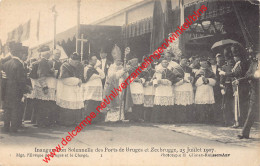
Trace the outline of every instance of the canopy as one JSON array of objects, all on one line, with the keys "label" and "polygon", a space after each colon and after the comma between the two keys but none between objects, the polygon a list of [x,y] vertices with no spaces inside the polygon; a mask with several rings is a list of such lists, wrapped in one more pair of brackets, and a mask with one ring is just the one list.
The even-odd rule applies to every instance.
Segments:
[{"label": "canopy", "polygon": [[[84,42],[83,47],[83,54],[84,54],[83,58],[86,59],[90,52],[98,55],[100,49],[103,48],[108,54],[111,53],[112,48],[114,44],[119,44],[117,45],[121,46],[121,26],[112,26],[90,25],[80,25],[79,31],[80,37],[82,33],[83,34],[83,38],[89,40],[86,42]],[[68,56],[72,54],[72,53],[76,51],[76,32],[77,28],[76,26],[67,30],[56,35],[57,45],[56,47],[59,47],[59,44],[64,50],[64,54],[62,55]],[[33,57],[38,57],[37,49],[42,45],[48,45],[52,50],[53,48],[53,41],[48,41],[36,47],[32,48],[30,48],[32,56]],[[82,52],[81,51],[81,44],[79,41],[78,46],[78,53]]]}]

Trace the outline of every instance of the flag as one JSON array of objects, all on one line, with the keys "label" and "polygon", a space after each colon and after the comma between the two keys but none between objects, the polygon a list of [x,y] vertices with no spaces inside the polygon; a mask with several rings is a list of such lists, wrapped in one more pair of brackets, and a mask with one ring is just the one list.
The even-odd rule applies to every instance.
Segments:
[{"label": "flag", "polygon": [[170,29],[171,31],[172,21],[171,14],[172,8],[172,4],[170,0],[166,0],[166,1],[163,7],[164,11],[165,27],[164,26],[165,31],[164,38],[167,38],[169,33],[171,33]]},{"label": "flag", "polygon": [[184,0],[180,0],[179,4],[180,8],[180,13],[181,11],[180,18],[180,25],[183,25],[184,23]]},{"label": "flag", "polygon": [[170,23],[171,21],[170,14],[172,6],[170,0],[157,0],[154,2],[153,19],[153,26],[152,30],[151,37],[150,51],[152,52],[157,49],[162,41],[166,38],[167,38],[170,31],[171,23]]},{"label": "flag", "polygon": [[16,31],[17,31],[17,33],[15,41],[20,42],[21,42],[21,38],[23,33],[23,25],[19,25],[19,26]]},{"label": "flag", "polygon": [[8,33],[8,37],[7,42],[15,41],[16,42],[21,42],[28,39],[30,34],[30,20],[25,23],[26,24],[20,25],[16,28],[10,32]]},{"label": "flag", "polygon": [[29,39],[30,35],[30,26],[31,20],[28,21],[24,24],[22,26],[22,33],[20,38],[22,39],[19,41],[23,41]]},{"label": "flag", "polygon": [[6,42],[9,42],[14,41],[15,37],[16,29],[12,30],[12,31],[8,33],[8,38]]}]

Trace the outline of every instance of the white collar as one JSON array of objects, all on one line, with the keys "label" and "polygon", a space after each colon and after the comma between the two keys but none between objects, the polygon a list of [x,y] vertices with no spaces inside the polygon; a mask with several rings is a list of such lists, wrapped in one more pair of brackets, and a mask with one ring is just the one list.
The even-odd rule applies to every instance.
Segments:
[{"label": "white collar", "polygon": [[237,67],[241,62],[242,61],[238,61],[237,63],[236,61],[235,67],[234,65],[233,69]]},{"label": "white collar", "polygon": [[236,62],[236,63],[233,68],[232,71],[233,73],[239,65],[240,65],[241,61],[240,61]]},{"label": "white collar", "polygon": [[24,62],[18,57],[14,56],[11,58],[16,59],[24,65]]}]

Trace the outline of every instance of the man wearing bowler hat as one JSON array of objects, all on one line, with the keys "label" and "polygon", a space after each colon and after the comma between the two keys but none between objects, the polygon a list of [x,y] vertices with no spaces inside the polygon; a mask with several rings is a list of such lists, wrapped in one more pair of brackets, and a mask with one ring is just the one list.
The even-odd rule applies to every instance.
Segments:
[{"label": "man wearing bowler hat", "polygon": [[10,47],[11,55],[12,53],[12,58],[8,61],[4,63],[3,68],[4,73],[5,71],[6,77],[6,83],[4,88],[5,92],[4,101],[4,126],[3,130],[6,132],[17,132],[19,125],[20,120],[20,116],[22,109],[22,102],[23,94],[27,93],[26,78],[26,72],[24,66],[24,62],[26,59],[27,54],[22,53],[23,48],[21,43],[13,43]]}]

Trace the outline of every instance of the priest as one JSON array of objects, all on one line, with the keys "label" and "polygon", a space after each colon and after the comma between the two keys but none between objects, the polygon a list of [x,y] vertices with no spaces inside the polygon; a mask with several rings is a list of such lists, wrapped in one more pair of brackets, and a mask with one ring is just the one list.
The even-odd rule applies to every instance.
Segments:
[{"label": "priest", "polygon": [[82,110],[84,107],[83,93],[83,89],[81,86],[83,79],[83,73],[84,69],[82,63],[81,65],[80,60],[81,58],[79,54],[75,52],[70,57],[69,61],[64,63],[61,67],[61,71],[59,76],[59,80],[57,86],[57,97],[56,102],[57,104],[60,108],[59,115],[59,119],[58,123],[61,125],[68,126],[74,125],[78,123],[83,119],[82,114]]},{"label": "priest", "polygon": [[142,71],[139,66],[138,63],[138,59],[136,55],[136,54],[129,52],[131,53],[127,56],[130,57],[131,57],[128,63],[130,64],[128,72],[129,77],[132,73],[137,73],[137,71],[139,75],[137,75],[137,76],[130,85],[130,89],[129,89],[131,94],[131,98],[133,102],[132,111],[132,116],[131,120],[136,121],[144,121],[144,106],[143,108],[144,100],[144,89],[143,85],[145,82],[145,76],[146,71]]},{"label": "priest", "polygon": [[193,85],[194,78],[192,70],[188,65],[188,61],[187,57],[181,55],[180,66],[174,69],[174,72],[180,80],[176,83],[174,88],[175,100],[175,108],[172,113],[172,118],[175,119],[175,122],[186,122],[190,121],[194,118],[194,114],[191,107],[194,102],[194,97],[192,83]]},{"label": "priest", "polygon": [[170,123],[171,120],[169,114],[171,110],[170,109],[174,104],[174,96],[173,92],[172,85],[179,81],[177,77],[172,71],[168,69],[169,62],[168,62],[167,58],[163,58],[161,63],[162,67],[163,68],[159,70],[157,69],[155,73],[153,84],[156,88],[155,92],[154,105],[152,116],[152,122],[157,122]]},{"label": "priest", "polygon": [[50,48],[47,46],[43,46],[38,49],[38,50],[41,56],[41,59],[38,64],[37,73],[37,79],[34,86],[35,94],[35,98],[37,98],[37,107],[38,111],[37,116],[37,123],[39,127],[45,127],[49,126],[53,124],[53,122],[51,118],[52,116],[52,112],[54,111],[55,107],[55,102],[56,94],[55,96],[56,86],[56,80],[54,75],[54,71],[50,65],[49,63],[49,59],[51,55]]},{"label": "priest", "polygon": [[[90,113],[95,110],[97,106],[99,106],[103,98],[102,97],[103,92],[102,79],[106,78],[105,77],[105,75],[100,66],[96,66],[97,61],[97,57],[95,56],[91,56],[89,59],[89,63],[84,69],[84,82],[82,86],[83,88],[85,108],[83,112],[83,117],[89,116]],[[93,119],[93,122],[99,120],[100,120],[101,115],[100,115]]]}]

